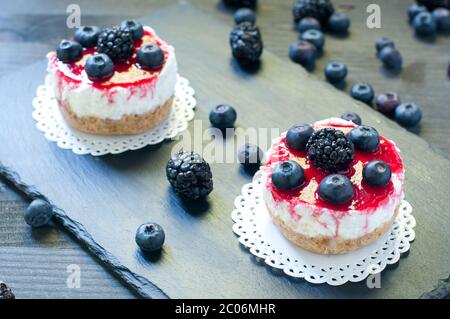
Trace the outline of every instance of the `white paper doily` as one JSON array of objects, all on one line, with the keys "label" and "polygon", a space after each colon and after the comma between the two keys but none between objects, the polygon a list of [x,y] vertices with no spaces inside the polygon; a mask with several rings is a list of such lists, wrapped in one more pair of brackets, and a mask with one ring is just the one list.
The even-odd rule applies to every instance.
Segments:
[{"label": "white paper doily", "polygon": [[370,245],[346,254],[336,255],[322,255],[313,253],[303,249],[289,242],[272,222],[266,207],[262,200],[261,191],[262,183],[259,171],[251,183],[244,185],[242,189],[242,194],[235,199],[235,209],[232,213],[232,218],[234,222],[233,230],[239,237],[239,242],[247,248],[256,257],[263,260],[269,266],[283,271],[286,275],[296,278],[302,278],[312,283],[327,283],[334,286],[341,285],[349,281],[356,282],[364,280],[367,276],[381,272],[389,264],[394,264],[399,261],[400,255],[408,251],[410,247],[410,242],[414,240],[415,234],[413,228],[417,224],[412,214],[412,206],[404,200],[401,204],[400,211],[391,231]]},{"label": "white paper doily", "polygon": [[51,87],[47,85],[40,85],[37,90],[37,95],[32,102],[34,109],[32,116],[37,121],[36,127],[45,134],[46,138],[51,141],[56,142],[59,147],[65,149],[70,149],[77,154],[90,154],[96,156],[108,154],[116,154],[131,150],[142,148],[148,145],[157,144],[164,140],[173,138],[180,132],[184,131],[187,127],[189,121],[193,119],[194,115],[193,109],[196,105],[196,100],[194,97],[194,89],[189,85],[189,81],[185,78],[178,76],[175,91],[175,96],[171,113],[166,120],[156,127],[149,131],[141,134],[120,136],[105,136],[89,134],[81,132],[70,127],[66,123],[58,109],[58,105]]}]

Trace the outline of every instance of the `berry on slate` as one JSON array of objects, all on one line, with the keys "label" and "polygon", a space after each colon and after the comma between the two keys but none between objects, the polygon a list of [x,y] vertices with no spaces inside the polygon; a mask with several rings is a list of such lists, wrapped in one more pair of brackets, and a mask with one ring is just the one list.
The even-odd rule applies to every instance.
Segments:
[{"label": "berry on slate", "polygon": [[377,108],[381,113],[388,114],[392,114],[395,110],[395,109],[401,102],[400,98],[398,94],[394,92],[386,92],[388,93],[381,94],[376,97],[376,104]]},{"label": "berry on slate", "polygon": [[316,166],[330,172],[345,171],[354,158],[354,148],[353,144],[345,135],[343,131],[332,128],[324,128],[313,133],[308,142],[306,147],[308,159]]},{"label": "berry on slate", "polygon": [[271,179],[274,186],[279,189],[286,190],[291,190],[296,188],[303,184],[305,180],[305,176],[303,168],[296,162],[292,160],[281,162],[277,164],[272,173]]},{"label": "berry on slate", "polygon": [[59,60],[65,63],[75,62],[81,58],[83,53],[83,49],[81,45],[77,42],[72,41],[68,40],[62,40],[56,50],[57,56]]},{"label": "berry on slate", "polygon": [[325,41],[325,40],[324,36],[322,32],[318,30],[307,30],[306,32],[302,33],[300,38],[301,40],[309,42],[315,46],[318,51],[322,51]]},{"label": "berry on slate", "polygon": [[393,40],[390,38],[385,37],[381,37],[377,39],[375,43],[376,53],[377,51],[376,56],[379,57],[379,55],[382,49],[386,47],[390,47],[395,48],[395,44]]},{"label": "berry on slate", "polygon": [[371,104],[374,97],[374,91],[371,85],[367,83],[357,83],[351,88],[350,95],[355,99],[365,103],[369,105]]},{"label": "berry on slate", "polygon": [[48,225],[51,220],[53,216],[53,208],[50,203],[41,199],[34,199],[26,209],[24,217],[25,221],[29,226],[34,227],[42,227]]},{"label": "berry on slate", "polygon": [[347,67],[346,65],[342,63],[333,62],[328,64],[327,64],[324,70],[325,76],[327,80],[331,83],[335,84],[336,83],[340,83],[344,81],[348,73]]},{"label": "berry on slate", "polygon": [[148,44],[141,47],[138,51],[137,55],[137,59],[136,59],[140,66],[150,69],[155,69],[159,68],[163,65],[164,61],[164,53],[158,45],[154,44]]},{"label": "berry on slate", "polygon": [[240,8],[242,9],[238,9],[234,14],[234,20],[236,24],[239,24],[243,22],[248,22],[252,24],[255,24],[256,22],[256,15],[254,11],[248,8]]},{"label": "berry on slate", "polygon": [[437,26],[437,30],[441,32],[446,33],[450,32],[450,12],[448,9],[444,8],[436,8],[432,13],[432,14],[435,19]]},{"label": "berry on slate", "polygon": [[296,42],[291,44],[289,48],[289,56],[292,61],[306,67],[314,66],[317,55],[317,50],[315,46],[310,43],[306,41],[300,40],[302,41]]},{"label": "berry on slate", "polygon": [[190,151],[179,151],[170,158],[167,164],[166,173],[169,182],[178,196],[190,200],[196,200],[206,197],[213,189],[213,184],[212,175],[209,164],[197,153]]},{"label": "berry on slate", "polygon": [[370,185],[379,187],[386,186],[389,182],[391,178],[391,170],[389,166],[386,162],[379,160],[375,160],[366,164],[363,169],[363,181]]},{"label": "berry on slate", "polygon": [[0,282],[0,300],[15,299],[15,296],[11,289],[4,283],[2,282]]},{"label": "berry on slate", "polygon": [[259,61],[261,55],[263,51],[263,44],[261,34],[259,30],[256,26],[249,22],[244,22],[239,24],[233,28],[230,34],[230,44],[233,56],[242,64],[252,64]]},{"label": "berry on slate", "polygon": [[117,27],[104,29],[100,34],[98,40],[97,48],[97,52],[106,54],[115,62],[123,62],[129,59],[133,55],[134,51],[134,42],[131,34],[129,30],[123,30]]},{"label": "berry on slate", "polygon": [[91,48],[96,46],[97,45],[98,37],[101,31],[99,27],[95,26],[83,26],[79,28],[78,28],[76,32],[75,31],[74,39],[84,47],[87,48]]},{"label": "berry on slate", "polygon": [[216,106],[211,110],[209,115],[209,119],[213,127],[221,129],[231,128],[233,127],[237,117],[237,114],[235,110],[232,106],[225,104],[221,104]]},{"label": "berry on slate", "polygon": [[330,31],[339,34],[343,34],[347,33],[351,23],[349,17],[345,14],[340,13],[336,13],[331,16],[328,21],[327,26]]},{"label": "berry on slate", "polygon": [[232,7],[238,7],[255,8],[257,4],[257,0],[222,0],[225,5]]},{"label": "berry on slate", "polygon": [[382,49],[379,54],[379,57],[382,62],[384,67],[388,69],[394,70],[398,70],[402,68],[402,61],[403,63],[402,57],[400,53],[396,48],[390,47],[389,46]]},{"label": "berry on slate", "polygon": [[85,71],[88,76],[88,78],[94,81],[102,81],[107,79],[111,77],[114,73],[114,64],[108,55],[100,53],[101,54],[96,54],[92,55],[86,60],[85,67]]},{"label": "berry on slate", "polygon": [[361,117],[356,113],[354,112],[346,112],[341,115],[341,118],[345,120],[350,121],[357,125],[361,125],[362,123]]},{"label": "berry on slate", "polygon": [[372,152],[377,150],[380,143],[380,137],[378,132],[375,128],[368,126],[364,125],[360,125],[353,129],[348,133],[348,137],[354,145],[356,149],[366,152]]},{"label": "berry on slate", "polygon": [[422,115],[422,111],[420,107],[413,103],[401,103],[395,110],[395,120],[401,125],[406,127],[410,127],[415,126],[421,121]]},{"label": "berry on slate", "polygon": [[352,184],[350,180],[345,176],[338,174],[333,174],[325,177],[320,183],[318,189],[318,194],[321,199],[327,202],[335,204],[343,204],[349,201],[353,198],[354,194],[354,189]]},{"label": "berry on slate", "polygon": [[314,130],[311,125],[307,124],[296,124],[287,131],[286,136],[286,144],[290,149],[299,150],[303,150],[305,149],[309,139],[314,132]]},{"label": "berry on slate", "polygon": [[263,156],[263,153],[261,149],[256,145],[250,143],[246,143],[239,148],[238,153],[238,159],[239,163],[243,165],[246,169],[251,169],[259,167]]},{"label": "berry on slate", "polygon": [[120,27],[121,30],[126,30],[130,32],[134,41],[136,41],[140,39],[144,36],[144,32],[143,25],[137,21],[135,20],[126,20],[121,22]]},{"label": "berry on slate", "polygon": [[412,3],[408,8],[408,12],[407,10],[409,23],[412,23],[416,15],[422,12],[426,12],[428,11],[426,7],[422,5],[419,5],[415,3]]},{"label": "berry on slate", "polygon": [[417,14],[413,21],[413,26],[417,35],[420,36],[426,37],[427,36],[433,36],[436,34],[437,28],[436,22],[432,14],[428,12],[422,12],[418,14]]},{"label": "berry on slate", "polygon": [[164,243],[165,239],[165,233],[163,229],[159,224],[155,223],[145,223],[140,226],[137,230],[135,236],[135,241],[142,251],[147,252],[153,252],[161,249]]},{"label": "berry on slate", "polygon": [[312,29],[313,30],[317,30],[321,31],[321,25],[319,21],[315,18],[311,17],[304,17],[298,22],[297,27],[298,31],[301,32],[301,33]]},{"label": "berry on slate", "polygon": [[312,17],[317,19],[323,27],[326,24],[329,18],[334,12],[334,7],[330,0],[297,0],[293,7],[294,22],[297,23],[302,19],[306,17]]}]

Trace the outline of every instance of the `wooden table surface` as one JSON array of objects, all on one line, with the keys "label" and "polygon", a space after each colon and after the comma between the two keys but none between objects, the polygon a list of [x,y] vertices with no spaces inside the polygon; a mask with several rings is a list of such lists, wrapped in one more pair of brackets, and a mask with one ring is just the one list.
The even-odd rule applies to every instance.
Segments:
[{"label": "wooden table surface", "polygon": [[[377,92],[395,90],[406,100],[415,101],[424,108],[424,118],[421,128],[415,131],[441,153],[450,158],[450,142],[447,137],[450,132],[448,104],[450,84],[446,75],[446,68],[449,57],[450,41],[448,37],[439,36],[433,44],[416,39],[406,22],[406,8],[410,1],[377,1],[382,7],[382,30],[369,30],[365,26],[367,4],[374,1],[347,0],[334,2],[341,5],[355,5],[348,13],[352,20],[351,35],[344,39],[327,36],[324,56],[319,59],[314,74],[323,79],[322,69],[327,62],[336,59],[347,64],[350,71],[345,91],[356,81],[366,81],[372,84]],[[24,223],[22,216],[26,203],[7,187],[1,186],[0,193],[0,279],[10,284],[19,298],[47,297],[64,298],[92,297],[96,298],[119,297],[135,297],[109,274],[69,237],[59,229],[30,231]],[[36,61],[42,60],[46,53],[53,48],[63,36],[68,36],[73,32],[67,29],[55,30],[54,26],[64,25],[67,5],[73,1],[52,1],[44,0],[34,3],[22,0],[6,3],[0,15],[0,71],[0,77],[6,77],[10,73]],[[261,29],[266,49],[287,60],[287,46],[299,36],[292,28],[291,7],[293,0],[261,1],[258,10],[258,24]],[[116,23],[125,18],[146,15],[162,6],[172,4],[176,0],[134,0],[130,1],[77,1],[82,11],[82,23],[106,25]],[[380,68],[378,60],[374,58],[373,42],[379,35],[387,35],[394,38],[405,59],[405,66],[401,75],[391,75]],[[219,19],[232,25],[232,19],[229,11],[218,5],[218,1],[190,0],[194,5]],[[83,265],[82,284],[81,289],[68,289],[66,285],[66,267],[71,264]],[[412,54],[421,62],[412,64],[408,63]]]}]

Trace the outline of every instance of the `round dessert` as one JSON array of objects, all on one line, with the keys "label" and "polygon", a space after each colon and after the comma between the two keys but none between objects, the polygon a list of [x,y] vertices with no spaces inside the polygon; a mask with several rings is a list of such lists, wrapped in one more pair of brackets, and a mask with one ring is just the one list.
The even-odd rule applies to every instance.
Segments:
[{"label": "round dessert", "polygon": [[[48,54],[48,71],[47,84],[52,86],[62,114],[66,121],[74,128],[87,133],[106,135],[118,135],[142,133],[156,126],[165,120],[171,111],[177,77],[177,64],[174,49],[156,35],[150,27],[143,27],[138,22],[131,20],[122,23],[120,28],[116,27],[94,33],[97,27],[82,27],[77,31],[75,39],[89,39],[80,43],[90,43],[82,48],[82,52],[78,53],[80,44],[74,41],[63,40],[57,50]],[[93,40],[97,45],[92,47]]]},{"label": "round dessert", "polygon": [[[266,155],[266,163],[261,169],[263,181],[263,198],[273,221],[290,241],[307,250],[322,254],[338,254],[345,253],[370,244],[388,231],[395,220],[400,204],[404,197],[403,185],[404,181],[404,170],[399,151],[394,142],[382,136],[373,128],[357,125],[352,122],[337,118],[333,118],[314,123],[311,130],[302,130],[309,138],[308,143],[294,149],[288,146],[286,133],[277,138]],[[300,168],[292,169],[292,162],[299,164]],[[306,136],[299,136],[301,140]]]}]

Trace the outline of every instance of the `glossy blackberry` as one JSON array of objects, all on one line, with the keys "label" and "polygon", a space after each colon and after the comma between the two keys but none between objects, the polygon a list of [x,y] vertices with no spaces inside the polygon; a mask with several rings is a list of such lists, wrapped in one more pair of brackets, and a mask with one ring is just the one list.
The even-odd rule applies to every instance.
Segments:
[{"label": "glossy blackberry", "polygon": [[308,159],[313,162],[314,165],[330,172],[344,171],[354,158],[354,148],[353,144],[345,135],[342,131],[331,128],[325,128],[313,133],[306,146]]},{"label": "glossy blackberry", "polygon": [[12,291],[5,283],[1,282],[0,283],[0,300],[3,299],[15,299],[15,296]]},{"label": "glossy blackberry", "polygon": [[222,0],[225,5],[233,7],[242,7],[251,8],[255,8],[257,4],[257,0]]},{"label": "glossy blackberry", "polygon": [[445,8],[450,9],[450,0],[417,0],[417,2],[421,5],[425,6],[430,10],[432,10],[436,8],[441,7]]},{"label": "glossy blackberry", "polygon": [[123,62],[129,59],[133,55],[134,49],[134,43],[133,38],[129,30],[122,30],[116,27],[104,29],[100,34],[98,40],[97,48],[97,52],[106,54],[115,62]]},{"label": "glossy blackberry", "polygon": [[334,8],[332,3],[328,0],[297,0],[293,7],[293,14],[295,23],[298,23],[302,18],[307,17],[311,17],[316,18],[320,22],[322,26],[325,25],[330,17],[334,12]]},{"label": "glossy blackberry", "polygon": [[230,34],[230,44],[233,56],[241,63],[246,64],[253,63],[258,61],[263,51],[263,44],[261,34],[259,30],[256,26],[249,22],[244,22],[239,24],[233,28]]},{"label": "glossy blackberry", "polygon": [[212,175],[209,164],[197,153],[190,151],[180,151],[173,155],[167,164],[166,170],[166,174],[169,181],[177,195],[185,199],[195,200],[206,197],[213,190],[213,184]]}]

